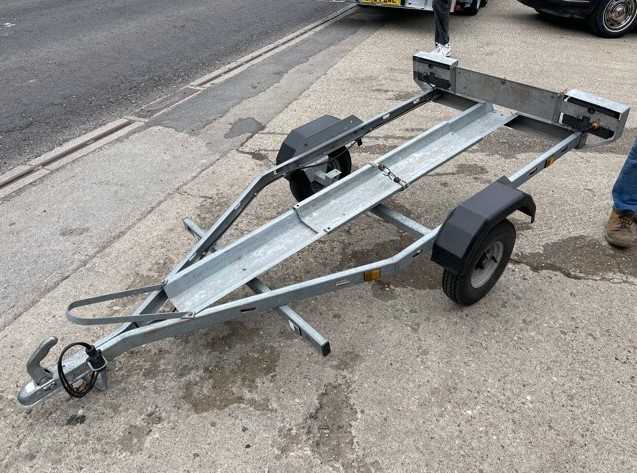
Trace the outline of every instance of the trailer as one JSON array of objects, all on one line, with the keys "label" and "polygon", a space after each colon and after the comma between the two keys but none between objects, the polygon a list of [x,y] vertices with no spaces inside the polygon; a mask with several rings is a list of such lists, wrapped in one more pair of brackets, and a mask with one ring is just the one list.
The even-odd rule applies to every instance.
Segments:
[{"label": "trailer", "polygon": [[[344,2],[357,4],[364,7],[379,7],[392,8],[407,9],[425,11],[433,11],[433,4],[434,0],[331,0],[334,2],[342,3]],[[476,15],[480,9],[487,6],[489,0],[451,0],[450,5],[450,12],[468,15]]]},{"label": "trailer", "polygon": [[[30,381],[23,386],[17,397],[23,406],[31,406],[64,389],[69,395],[80,398],[96,387],[106,389],[108,363],[126,351],[169,337],[188,335],[197,330],[273,310],[299,335],[303,337],[324,356],[331,352],[330,341],[289,306],[292,302],[340,290],[397,273],[427,255],[443,268],[442,289],[457,304],[468,305],[478,302],[493,288],[508,264],[516,238],[515,228],[508,217],[519,210],[534,221],[536,206],[532,197],[518,188],[573,149],[614,141],[621,136],[629,113],[627,106],[580,91],[554,92],[459,67],[455,59],[420,52],[413,57],[413,76],[423,93],[365,122],[353,115],[343,119],[325,115],[292,131],[281,144],[275,167],[256,177],[210,228],[204,229],[188,218],[183,224],[197,241],[187,254],[162,281],[150,286],[73,301],[65,313],[72,323],[83,325],[122,324],[114,332],[94,343],[76,342],[63,349],[55,365],[45,369],[41,363],[58,341],[54,336],[43,341],[26,363]],[[503,176],[454,208],[442,224],[430,229],[386,205],[387,198],[410,189],[411,185],[502,127],[542,136],[551,142],[547,149],[510,176]],[[367,212],[415,236],[415,240],[392,257],[278,288],[268,288],[260,278],[269,269]],[[370,132],[430,102],[456,109],[457,115],[424,132],[372,162],[353,171],[350,150]],[[222,248],[217,242],[257,195],[269,185],[281,178],[287,179],[297,204],[276,218]],[[145,299],[131,314],[86,316],[78,314],[78,309],[145,293]],[[221,302],[224,297],[244,285],[256,294]]]}]

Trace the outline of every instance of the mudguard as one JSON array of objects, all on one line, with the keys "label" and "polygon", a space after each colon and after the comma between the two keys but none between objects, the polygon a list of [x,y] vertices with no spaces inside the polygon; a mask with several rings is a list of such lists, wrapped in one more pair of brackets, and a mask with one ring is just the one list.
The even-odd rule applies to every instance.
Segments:
[{"label": "mudguard", "polygon": [[536,206],[532,197],[516,188],[511,183],[506,177],[502,177],[452,210],[442,226],[434,243],[431,260],[455,274],[464,274],[467,270],[467,259],[474,244],[482,238],[500,222],[513,212],[518,210],[531,217],[532,223],[535,218]]},{"label": "mudguard", "polygon": [[283,163],[304,152],[315,147],[340,135],[363,123],[358,117],[352,115],[344,119],[339,119],[330,115],[324,115],[302,126],[291,131],[282,144],[277,155],[276,162],[277,165]]}]

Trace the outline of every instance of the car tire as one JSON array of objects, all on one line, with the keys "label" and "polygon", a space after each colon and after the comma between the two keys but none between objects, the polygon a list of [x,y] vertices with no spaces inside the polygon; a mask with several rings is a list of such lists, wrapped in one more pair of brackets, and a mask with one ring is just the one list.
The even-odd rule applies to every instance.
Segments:
[{"label": "car tire", "polygon": [[536,9],[536,11],[540,17],[540,18],[551,21],[556,19],[559,18],[558,16],[545,11],[544,10]]},{"label": "car tire", "polygon": [[488,4],[488,0],[481,0],[480,3],[480,8],[485,8]]},{"label": "car tire", "polygon": [[589,17],[588,22],[593,32],[600,37],[611,38],[617,38],[622,36],[632,30],[635,26],[637,19],[637,0],[602,0],[591,16]]},{"label": "car tire", "polygon": [[473,0],[470,6],[466,7],[464,7],[458,12],[462,15],[467,16],[476,16],[479,11],[481,4],[481,0]]}]

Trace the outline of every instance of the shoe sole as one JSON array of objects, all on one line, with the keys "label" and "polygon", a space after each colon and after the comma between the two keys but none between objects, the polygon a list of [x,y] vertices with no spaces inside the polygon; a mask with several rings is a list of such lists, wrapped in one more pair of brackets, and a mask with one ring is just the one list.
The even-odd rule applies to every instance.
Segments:
[{"label": "shoe sole", "polygon": [[608,243],[612,246],[618,248],[625,249],[629,249],[634,247],[637,243],[637,242],[624,242],[616,240],[607,233],[609,232],[605,232],[605,238]]}]

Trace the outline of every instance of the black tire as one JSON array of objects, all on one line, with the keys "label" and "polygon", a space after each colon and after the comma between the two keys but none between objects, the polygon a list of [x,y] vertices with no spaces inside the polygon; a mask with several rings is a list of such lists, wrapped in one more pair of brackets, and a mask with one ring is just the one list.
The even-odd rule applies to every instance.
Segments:
[{"label": "black tire", "polygon": [[[637,0],[601,0],[593,13],[588,19],[588,23],[594,33],[600,37],[611,38],[618,38],[629,32],[635,27],[637,20]],[[619,19],[612,13],[620,13]],[[624,12],[623,16],[621,12]]]},{"label": "black tire", "polygon": [[548,21],[555,21],[559,19],[560,17],[551,13],[542,10],[536,9],[536,11],[541,18]]},{"label": "black tire", "polygon": [[[482,238],[475,243],[468,256],[468,270],[466,274],[456,275],[445,269],[442,278],[442,287],[445,294],[457,304],[466,306],[474,304],[483,298],[494,286],[504,271],[510,259],[516,239],[516,231],[514,226],[510,221],[505,219],[496,226]],[[489,259],[489,254],[485,253],[488,249],[497,247],[501,249],[497,251],[499,258],[492,263]],[[485,259],[492,267],[485,270]],[[484,271],[479,274],[475,271]]]},{"label": "black tire", "polygon": [[480,8],[485,8],[488,4],[488,0],[481,0],[480,3]]},{"label": "black tire", "polygon": [[[290,188],[292,194],[298,202],[306,199],[323,188],[321,185],[311,181],[303,170],[295,170],[288,177]],[[336,168],[340,171],[339,180],[351,173],[352,167],[351,155],[346,147],[341,147],[328,155],[329,159],[327,166],[326,173]],[[277,161],[277,165],[282,164]]]},{"label": "black tire", "polygon": [[476,16],[479,11],[481,4],[481,0],[473,0],[470,6],[461,8],[463,9],[458,12],[462,15],[467,16]]}]

